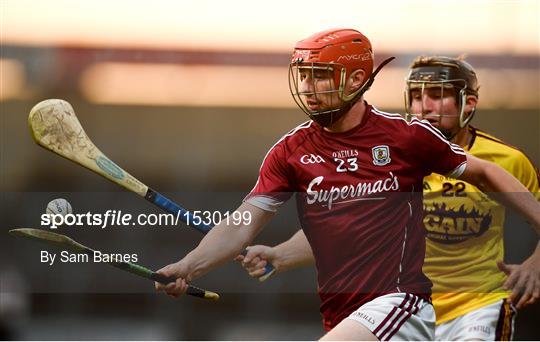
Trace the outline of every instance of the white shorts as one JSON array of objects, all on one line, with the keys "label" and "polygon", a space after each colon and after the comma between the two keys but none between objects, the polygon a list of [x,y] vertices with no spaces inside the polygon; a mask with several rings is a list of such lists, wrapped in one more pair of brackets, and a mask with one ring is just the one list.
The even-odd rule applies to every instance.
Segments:
[{"label": "white shorts", "polygon": [[480,308],[465,314],[454,319],[436,326],[435,335],[435,340],[468,340],[507,341],[512,339],[514,330],[514,324],[516,313],[516,309],[507,300],[503,299],[492,304]]},{"label": "white shorts", "polygon": [[435,318],[435,313],[431,303],[415,295],[404,293],[394,293],[375,298],[375,299],[363,305],[346,318],[357,321],[365,326],[380,340],[394,340],[398,341],[411,340],[434,340]]}]

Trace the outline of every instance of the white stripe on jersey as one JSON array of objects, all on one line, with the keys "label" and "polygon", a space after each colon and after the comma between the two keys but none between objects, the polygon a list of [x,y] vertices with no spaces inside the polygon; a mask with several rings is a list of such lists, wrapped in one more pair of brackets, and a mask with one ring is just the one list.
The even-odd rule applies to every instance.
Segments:
[{"label": "white stripe on jersey", "polygon": [[447,177],[453,178],[457,179],[458,178],[462,175],[466,168],[467,163],[468,162],[464,161],[451,172],[448,175],[447,173]]},{"label": "white stripe on jersey", "polygon": [[[459,147],[459,146],[448,141],[444,135],[436,128],[431,125],[428,120],[419,120],[418,118],[414,117],[413,116],[412,121],[408,121],[403,118],[402,115],[395,113],[389,113],[383,112],[375,108],[374,109],[378,114],[390,116],[394,118],[398,118],[405,121],[406,122],[410,125],[414,123],[421,123],[426,124],[433,129],[432,133],[436,134],[439,138],[445,141],[450,143],[452,145]],[[430,128],[426,127],[424,127],[428,129]]]},{"label": "white stripe on jersey", "polygon": [[[402,267],[403,259],[405,254],[405,250],[407,241],[407,235],[408,229],[407,224],[404,229],[404,238],[402,246],[402,250],[401,257],[399,265],[397,283],[397,290],[401,292],[399,288],[400,283],[400,279],[402,272]],[[410,215],[410,219],[412,218],[413,214],[412,206],[410,202],[407,202],[409,207]]]},{"label": "white stripe on jersey", "polygon": [[418,125],[425,128],[433,134],[442,141],[446,143],[451,149],[454,153],[462,155],[466,155],[463,149],[459,145],[449,142],[439,130],[434,127],[426,120],[421,121],[415,118],[413,118],[410,122],[404,119],[400,114],[394,113],[390,113],[382,112],[378,110],[374,107],[372,107],[372,113],[389,119],[396,120],[400,120],[404,121],[408,125]]},{"label": "white stripe on jersey", "polygon": [[246,200],[246,202],[251,204],[263,210],[271,212],[276,213],[279,208],[284,202],[282,201],[278,201],[274,198],[268,196],[262,195],[257,195]]},{"label": "white stripe on jersey", "polygon": [[[273,149],[273,148],[287,137],[294,135],[295,133],[301,129],[309,128],[313,122],[314,121],[310,120],[299,125],[280,138],[268,151],[262,161],[261,165],[259,169],[259,174],[265,161],[269,154]],[[255,189],[258,184],[259,180],[258,176],[256,183],[252,189],[251,189],[250,193]]]},{"label": "white stripe on jersey", "polygon": [[428,122],[424,120],[420,121],[418,119],[414,118],[413,118],[411,122],[411,125],[419,125],[425,128],[435,134],[441,140],[445,142],[450,146],[452,150],[458,154],[466,155],[462,148],[458,145],[450,142],[445,138],[439,130],[434,127]]}]

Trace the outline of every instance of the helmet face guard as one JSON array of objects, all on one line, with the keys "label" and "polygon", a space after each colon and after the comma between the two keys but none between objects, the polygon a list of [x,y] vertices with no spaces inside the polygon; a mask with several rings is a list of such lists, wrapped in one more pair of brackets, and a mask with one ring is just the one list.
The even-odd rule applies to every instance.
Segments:
[{"label": "helmet face guard", "polygon": [[299,42],[295,45],[289,68],[289,88],[296,103],[309,117],[323,127],[330,126],[341,118],[368,87],[364,86],[350,94],[345,94],[345,88],[347,80],[354,71],[362,69],[365,75],[364,83],[371,79],[373,68],[373,53],[368,38],[356,30],[350,29],[332,29],[317,33]]},{"label": "helmet face guard", "polygon": [[[464,127],[469,123],[472,118],[472,115],[468,115],[464,112],[467,94],[467,87],[465,81],[461,79],[462,80],[434,81],[423,81],[407,80],[407,89],[405,93],[405,97],[406,115],[408,119],[415,117],[420,118],[424,115],[423,100],[420,113],[411,113],[412,97],[412,91],[416,90],[420,90],[420,96],[423,97],[427,89],[431,89],[435,88],[440,90],[439,100],[442,102],[444,95],[444,89],[450,89],[454,91],[456,95],[456,101],[459,107],[458,110],[459,122],[460,128]],[[432,117],[438,117],[439,123],[443,116],[454,116],[456,115],[441,113],[434,114],[428,114]]]},{"label": "helmet face guard", "polygon": [[[405,101],[405,106],[406,116],[409,121],[413,117],[424,117],[423,100],[420,113],[411,113],[412,97],[412,91],[419,91],[422,99],[427,89],[435,88],[440,89],[440,98],[441,104],[444,97],[444,93],[445,89],[452,89],[455,93],[456,102],[458,106],[459,128],[465,127],[473,118],[475,112],[475,108],[469,113],[465,113],[465,108],[467,95],[471,95],[478,96],[478,88],[476,75],[472,67],[465,62],[445,57],[421,57],[413,66],[406,80]],[[451,114],[439,113],[432,113],[428,116],[438,118],[440,124],[443,117],[456,116]],[[449,139],[453,138],[457,132],[449,132],[441,129],[442,133]]]},{"label": "helmet face guard", "polygon": [[[313,62],[309,63],[304,63],[300,60],[289,65],[289,88],[294,100],[301,110],[305,113],[313,120],[325,128],[335,122],[346,112],[348,97],[344,95],[344,91],[346,80],[346,70],[345,66],[340,64],[318,63]],[[302,82],[306,82],[306,85],[302,86]]]}]

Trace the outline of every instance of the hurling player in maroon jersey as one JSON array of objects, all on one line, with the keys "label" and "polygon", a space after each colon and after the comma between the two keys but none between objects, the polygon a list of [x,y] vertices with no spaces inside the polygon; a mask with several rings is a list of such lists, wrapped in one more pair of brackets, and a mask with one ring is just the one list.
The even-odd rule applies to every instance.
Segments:
[{"label": "hurling player in maroon jersey", "polygon": [[431,282],[422,272],[425,249],[425,231],[423,225],[422,178],[434,172],[465,180],[486,191],[501,192],[503,201],[515,207],[536,225],[540,226],[540,206],[521,184],[500,167],[468,155],[458,146],[448,142],[442,134],[427,123],[414,119],[407,123],[400,115],[381,112],[364,101],[363,94],[372,84],[375,76],[387,60],[373,72],[373,52],[369,40],[358,31],[350,29],[335,29],[318,33],[296,43],[289,69],[289,85],[294,99],[311,120],[300,125],[281,138],[268,152],[263,161],[257,182],[237,211],[250,213],[252,220],[239,225],[223,221],[214,227],[194,250],[182,259],[161,269],[160,273],[178,278],[176,282],[165,286],[156,283],[156,289],[176,297],[186,292],[186,284],[227,261],[234,259],[257,235],[283,202],[295,194],[300,222],[315,257],[324,326],[329,332],[322,338],[330,340],[373,340],[382,339],[433,340],[435,316],[430,300]]},{"label": "hurling player in maroon jersey", "polygon": [[[432,174],[424,179],[424,222],[428,235],[425,261],[423,270],[434,284],[432,297],[437,319],[434,340],[509,340],[512,336],[516,309],[535,302],[539,299],[540,291],[539,265],[540,248],[536,248],[535,252],[521,265],[499,264],[500,271],[495,261],[500,259],[503,253],[502,228],[505,209],[495,201],[487,200],[485,195],[476,191],[462,192],[450,197],[444,190],[449,183],[467,186],[463,182]],[[521,152],[469,125],[477,106],[479,85],[474,69],[461,58],[452,58],[440,56],[419,56],[414,60],[407,79],[406,96],[406,115],[425,118],[442,132],[447,139],[458,144],[476,157],[494,162],[509,171],[538,199],[539,176],[534,166]],[[251,276],[264,280],[272,274],[264,272],[269,262],[277,273],[314,264],[314,257],[304,232],[300,229],[291,239],[273,247],[261,245],[251,246],[246,256],[239,255],[237,259]],[[454,208],[472,208],[479,213],[484,212],[488,218],[476,221],[489,231],[489,235],[477,230],[471,220],[459,227],[460,218]],[[509,273],[506,282],[513,292],[506,292],[503,288],[504,278],[503,270]],[[349,318],[365,321],[367,315],[354,315]],[[447,234],[448,241],[435,234]],[[468,235],[465,239],[451,239]]]}]

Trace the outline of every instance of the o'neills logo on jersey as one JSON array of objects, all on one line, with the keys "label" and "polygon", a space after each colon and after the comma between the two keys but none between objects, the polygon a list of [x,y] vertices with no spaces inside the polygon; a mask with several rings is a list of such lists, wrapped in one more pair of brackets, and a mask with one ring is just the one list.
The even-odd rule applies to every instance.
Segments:
[{"label": "o'neills logo on jersey", "polygon": [[333,205],[354,201],[367,200],[379,200],[384,198],[375,198],[371,197],[367,198],[364,196],[380,193],[399,190],[399,185],[398,178],[391,172],[389,172],[389,177],[385,179],[381,179],[373,182],[361,182],[354,185],[348,185],[340,187],[333,186],[329,189],[324,189],[322,185],[324,178],[323,176],[318,176],[311,181],[306,191],[308,204],[320,203],[324,206],[328,206],[328,209],[331,209]]},{"label": "o'neills logo on jersey", "polygon": [[332,153],[332,157],[335,158],[344,158],[355,157],[359,155],[359,154],[358,150],[354,149],[355,150],[347,150],[335,151]]}]

